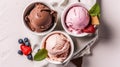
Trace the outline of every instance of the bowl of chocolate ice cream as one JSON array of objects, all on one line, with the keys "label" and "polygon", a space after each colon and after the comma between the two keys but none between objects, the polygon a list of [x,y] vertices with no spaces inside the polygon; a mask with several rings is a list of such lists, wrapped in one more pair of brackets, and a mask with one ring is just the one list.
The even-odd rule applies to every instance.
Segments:
[{"label": "bowl of chocolate ice cream", "polygon": [[52,32],[46,35],[43,39],[40,46],[41,50],[43,48],[47,50],[48,52],[48,54],[46,60],[50,62],[51,63],[58,64],[62,64],[70,60],[72,57],[74,50],[74,46],[73,42],[71,38],[67,33],[60,31],[55,31],[53,32]]},{"label": "bowl of chocolate ice cream", "polygon": [[32,3],[26,7],[26,8],[23,15],[23,20],[26,27],[30,32],[35,34],[38,35],[44,35],[51,32],[53,30],[54,30],[55,27],[57,23],[57,13],[54,9],[53,7],[48,4],[41,2],[35,2],[33,3]]}]

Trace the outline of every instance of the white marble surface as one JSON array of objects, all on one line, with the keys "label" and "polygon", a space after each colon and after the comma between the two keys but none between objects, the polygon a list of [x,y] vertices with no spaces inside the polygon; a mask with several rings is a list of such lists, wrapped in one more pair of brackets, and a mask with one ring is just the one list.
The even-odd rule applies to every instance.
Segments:
[{"label": "white marble surface", "polygon": [[[0,0],[0,67],[33,67],[34,65],[34,63],[28,60],[27,61],[25,56],[23,57],[19,56],[16,51],[19,49],[17,41],[20,38],[28,37],[28,36],[34,41],[34,39],[38,39],[38,41],[35,40],[37,42],[33,44],[35,44],[39,42],[39,37],[35,36],[31,35],[33,34],[28,33],[22,22],[22,15],[25,8],[31,1],[35,1],[33,0]],[[119,20],[120,14],[120,0],[99,0],[99,1],[101,5],[101,19],[100,34],[100,38],[98,42],[97,41],[96,46],[93,47],[92,51],[92,55],[86,56],[84,57],[83,62],[83,67],[120,67],[120,34],[119,28],[120,30],[120,18]]]}]

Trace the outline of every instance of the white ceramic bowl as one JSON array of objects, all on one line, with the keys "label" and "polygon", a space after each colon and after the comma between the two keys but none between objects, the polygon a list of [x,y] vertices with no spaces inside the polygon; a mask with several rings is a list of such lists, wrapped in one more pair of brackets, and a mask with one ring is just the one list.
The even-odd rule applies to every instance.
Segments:
[{"label": "white ceramic bowl", "polygon": [[65,23],[65,18],[68,11],[71,7],[76,6],[81,6],[87,9],[88,11],[88,9],[83,3],[77,2],[79,3],[74,3],[67,6],[64,10],[61,16],[61,23],[65,31],[69,34],[76,37],[83,37],[88,35],[90,33],[82,33],[78,34],[70,32],[67,27]]},{"label": "white ceramic bowl", "polygon": [[51,63],[58,64],[62,64],[70,60],[72,57],[74,50],[74,46],[73,42],[71,38],[67,33],[60,31],[54,31],[50,33],[43,38],[41,42],[40,48],[43,48],[45,40],[47,39],[47,37],[55,33],[60,33],[64,35],[69,39],[70,43],[70,52],[67,58],[62,62],[57,61],[48,59],[47,57],[46,60]]},{"label": "white ceramic bowl", "polygon": [[[55,9],[51,5],[48,4],[43,2],[34,2],[30,4],[26,8],[23,15],[23,21],[26,28],[27,28],[28,31],[31,33],[36,35],[45,35],[51,32],[51,31],[53,31],[57,24],[57,20],[58,20],[58,13],[57,13],[57,17],[55,18],[56,21],[54,21],[54,25],[51,28],[45,31],[42,32],[35,32],[31,30],[28,26],[27,23],[25,22],[25,17],[29,11],[31,11],[31,9],[33,8],[36,3],[41,3],[49,7],[49,8],[55,11]],[[57,12],[57,11],[56,12]]]}]

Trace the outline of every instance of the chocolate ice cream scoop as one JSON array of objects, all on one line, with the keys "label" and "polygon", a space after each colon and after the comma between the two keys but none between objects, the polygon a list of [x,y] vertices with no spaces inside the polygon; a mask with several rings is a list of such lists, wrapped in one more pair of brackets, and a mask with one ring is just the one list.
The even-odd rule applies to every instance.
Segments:
[{"label": "chocolate ice cream scoop", "polygon": [[42,32],[47,30],[51,28],[56,20],[57,12],[55,12],[55,11],[51,9],[47,6],[41,3],[36,3],[32,10],[29,12],[25,18],[25,20],[29,28],[33,31],[38,32]]}]

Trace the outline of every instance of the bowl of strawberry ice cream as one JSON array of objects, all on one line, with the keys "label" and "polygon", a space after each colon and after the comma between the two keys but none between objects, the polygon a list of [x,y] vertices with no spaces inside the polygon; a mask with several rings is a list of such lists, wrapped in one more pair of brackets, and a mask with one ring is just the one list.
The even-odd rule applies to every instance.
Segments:
[{"label": "bowl of strawberry ice cream", "polygon": [[48,55],[46,59],[48,61],[51,63],[57,64],[61,64],[67,62],[69,59],[70,61],[71,56],[72,57],[74,50],[74,46],[71,38],[70,37],[70,36],[63,32],[59,31],[56,31],[52,32],[43,38],[42,42],[41,43],[41,48],[45,48],[48,52]]},{"label": "bowl of strawberry ice cream", "polygon": [[94,31],[94,27],[95,26],[91,25],[91,18],[89,14],[88,10],[84,4],[80,3],[75,3],[73,4],[72,4],[66,7],[63,12],[61,18],[61,23],[65,31],[69,34],[76,37],[82,37],[87,35],[91,33],[94,33],[95,29]]}]

